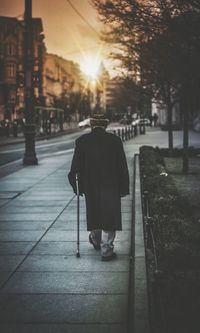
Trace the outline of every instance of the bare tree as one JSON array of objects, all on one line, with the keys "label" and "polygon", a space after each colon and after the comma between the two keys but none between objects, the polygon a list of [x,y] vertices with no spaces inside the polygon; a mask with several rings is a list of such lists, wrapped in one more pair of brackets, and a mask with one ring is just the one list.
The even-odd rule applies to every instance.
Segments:
[{"label": "bare tree", "polygon": [[91,0],[98,11],[100,20],[105,24],[106,28],[101,37],[113,47],[112,57],[119,60],[128,73],[137,81],[139,76],[140,84],[145,88],[147,92],[157,99],[165,104],[168,112],[169,148],[173,149],[172,118],[172,110],[173,106],[177,101],[180,103],[183,116],[183,127],[184,131],[183,142],[184,149],[183,160],[183,171],[187,173],[188,167],[188,132],[189,112],[190,106],[197,97],[197,88],[199,84],[200,34],[200,5],[199,1],[191,0],[150,0],[146,1],[138,0]]}]

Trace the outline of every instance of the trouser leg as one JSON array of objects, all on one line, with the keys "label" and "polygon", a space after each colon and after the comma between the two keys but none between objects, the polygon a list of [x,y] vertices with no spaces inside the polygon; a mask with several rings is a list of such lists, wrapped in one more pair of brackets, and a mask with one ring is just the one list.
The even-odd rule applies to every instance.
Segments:
[{"label": "trouser leg", "polygon": [[96,230],[92,230],[90,233],[90,234],[92,238],[93,243],[97,246],[99,246],[101,242],[101,236],[102,230],[98,229]]},{"label": "trouser leg", "polygon": [[107,256],[111,256],[113,253],[114,245],[113,243],[115,238],[116,232],[114,231],[110,231],[102,230],[101,241],[101,255],[106,257]]}]

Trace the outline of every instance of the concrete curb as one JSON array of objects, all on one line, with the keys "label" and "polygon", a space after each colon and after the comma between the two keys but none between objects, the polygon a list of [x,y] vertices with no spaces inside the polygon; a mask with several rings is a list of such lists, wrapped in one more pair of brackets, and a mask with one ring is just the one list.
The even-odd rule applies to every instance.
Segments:
[{"label": "concrete curb", "polygon": [[135,156],[135,245],[134,254],[135,258],[134,273],[134,333],[150,333],[149,316],[149,305],[147,285],[146,257],[145,252],[144,234],[143,225],[143,219],[141,198],[140,175],[139,160],[139,156],[137,153]]}]

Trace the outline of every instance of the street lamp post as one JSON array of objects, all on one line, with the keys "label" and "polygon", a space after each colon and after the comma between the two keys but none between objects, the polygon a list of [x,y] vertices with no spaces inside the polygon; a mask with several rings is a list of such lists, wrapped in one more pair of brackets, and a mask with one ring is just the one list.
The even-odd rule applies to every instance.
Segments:
[{"label": "street lamp post", "polygon": [[25,140],[25,150],[23,162],[24,165],[34,165],[38,164],[38,162],[35,151],[35,132],[34,101],[34,97],[33,82],[32,78],[33,74],[33,41],[32,18],[32,0],[25,0],[25,14],[24,21],[25,25],[24,46],[24,58],[25,80],[25,126],[24,130]]}]

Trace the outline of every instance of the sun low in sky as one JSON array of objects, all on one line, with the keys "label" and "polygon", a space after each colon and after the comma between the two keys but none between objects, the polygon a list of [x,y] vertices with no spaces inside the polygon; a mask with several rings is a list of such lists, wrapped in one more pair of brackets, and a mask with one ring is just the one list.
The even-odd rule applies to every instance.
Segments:
[{"label": "sun low in sky", "polygon": [[[32,7],[33,17],[40,17],[42,20],[44,29],[45,41],[48,53],[56,54],[68,60],[72,60],[80,64],[81,69],[85,74],[93,79],[96,79],[98,75],[98,71],[101,61],[110,72],[112,67],[112,61],[108,61],[109,48],[107,49],[105,43],[103,46],[100,36],[102,25],[97,18],[97,12],[92,6],[89,0],[32,0]],[[23,17],[25,0],[0,0],[1,4],[0,9],[0,16],[19,17],[19,16]]]},{"label": "sun low in sky", "polygon": [[99,57],[85,54],[83,57],[83,59],[80,63],[81,70],[88,76],[88,78],[93,80],[97,79],[99,72],[99,71],[101,60]]},{"label": "sun low in sky", "polygon": [[[70,0],[72,1],[64,0],[32,0],[32,9],[33,17],[40,17],[42,20],[44,29],[45,41],[47,48],[47,52],[55,54],[80,63],[81,59],[81,50],[95,54],[98,50],[100,42],[99,34],[101,27],[97,19],[97,13],[90,3],[90,0]],[[25,0],[0,0],[0,16],[23,17],[25,6]]]},{"label": "sun low in sky", "polygon": [[85,59],[84,59],[83,63],[79,66],[81,66],[81,69],[85,74],[93,79],[95,79],[97,77],[99,68],[99,64],[97,63],[95,58],[91,58],[89,57]]}]

